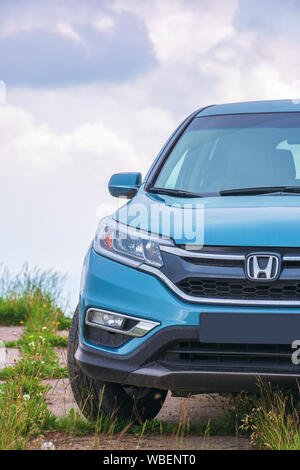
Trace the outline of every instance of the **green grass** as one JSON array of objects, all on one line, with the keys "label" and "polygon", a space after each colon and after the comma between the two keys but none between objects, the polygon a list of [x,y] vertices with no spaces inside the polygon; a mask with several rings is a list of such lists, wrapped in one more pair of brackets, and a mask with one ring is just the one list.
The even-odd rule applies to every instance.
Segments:
[{"label": "green grass", "polygon": [[261,449],[280,450],[300,450],[299,396],[286,393],[280,389],[272,390],[271,386],[260,383],[261,392],[256,402],[250,412],[245,415],[242,420],[243,422],[241,428],[250,434],[252,443],[256,447]]},{"label": "green grass", "polygon": [[38,377],[27,377],[16,374],[0,386],[0,449],[24,449],[29,439],[44,432],[54,425],[55,418],[47,408],[45,401],[45,397],[48,387],[44,386]]},{"label": "green grass", "polygon": [[[53,347],[59,347],[66,348],[68,345],[68,339],[67,337],[63,337],[56,334],[50,333],[48,333],[47,338],[48,344]],[[7,348],[19,348],[26,344],[26,339],[20,338],[22,339],[20,339],[16,341],[9,341],[5,342],[6,349]]]},{"label": "green grass", "polygon": [[25,329],[22,337],[17,343],[21,353],[21,360],[14,366],[6,367],[0,371],[0,379],[6,379],[22,372],[26,376],[37,376],[44,379],[64,378],[68,376],[66,368],[59,365],[59,358],[56,352],[54,351],[53,346],[64,346],[66,342],[65,338],[60,338],[56,333],[57,326],[56,323],[56,314],[55,309],[52,311],[47,308],[48,316],[45,316],[43,311],[40,305],[36,306],[36,300],[35,297],[25,324]]},{"label": "green grass", "polygon": [[126,434],[136,435],[140,435],[142,431],[145,433],[153,435],[170,434],[175,434],[178,428],[178,424],[163,423],[163,422],[155,420],[151,421],[147,421],[143,424],[133,424],[132,422],[124,420],[117,420],[114,416],[102,415],[94,422],[85,419],[78,413],[71,409],[69,414],[57,419],[54,425],[55,430],[78,436],[89,435],[94,433],[99,434],[103,434],[101,433],[112,435],[126,432]]},{"label": "green grass", "polygon": [[41,433],[53,428],[57,418],[46,408],[45,396],[50,387],[42,384],[42,379],[47,379],[67,377],[67,369],[59,366],[59,358],[52,347],[66,345],[66,339],[59,336],[58,330],[70,326],[70,319],[65,317],[59,305],[59,295],[56,291],[62,279],[51,271],[42,272],[37,270],[29,271],[25,265],[21,272],[13,281],[6,270],[1,283],[0,312],[0,324],[5,325],[20,324],[24,325],[24,332],[21,339],[16,342],[9,342],[8,346],[20,348],[21,358],[14,366],[6,367],[0,371],[0,379],[7,381],[0,386],[0,449],[20,449],[25,448],[29,439]]},{"label": "green grass", "polygon": [[188,414],[183,411],[177,422],[171,423],[155,420],[140,424],[134,424],[130,421],[118,420],[113,416],[108,416],[102,415],[94,422],[87,420],[77,413],[72,408],[69,414],[57,419],[54,426],[55,430],[78,436],[89,435],[95,433],[115,434],[124,433],[124,429],[128,435],[141,435],[142,432],[145,435],[170,435],[184,437],[188,435],[206,436],[208,432],[213,435],[235,435],[237,430],[242,423],[242,419],[238,420],[238,418],[233,411],[224,410],[224,414],[213,421],[209,420],[205,420],[197,424],[189,422]]},{"label": "green grass", "polygon": [[49,317],[56,325],[56,329],[61,330],[70,328],[71,319],[65,316],[60,305],[64,303],[62,297],[62,287],[66,277],[52,270],[42,271],[35,268],[30,270],[25,263],[18,275],[12,276],[7,269],[2,269],[0,276],[0,325],[21,325],[30,320],[32,324],[37,317],[41,317],[39,321],[45,320]]},{"label": "green grass", "polygon": [[252,445],[258,449],[273,450],[300,450],[300,421],[299,417],[300,403],[300,393],[292,394],[279,388],[272,389],[271,385],[258,381],[258,388],[259,392],[257,394],[243,393],[234,395],[230,395],[230,408],[228,412],[230,418],[227,422],[232,424],[236,423],[236,430],[238,434],[250,437]]},{"label": "green grass", "polygon": [[25,264],[20,272],[14,279],[5,269],[1,283],[0,312],[0,324],[22,324],[25,328],[22,338],[16,342],[9,342],[10,347],[16,346],[20,349],[22,358],[16,366],[4,368],[0,373],[0,379],[8,379],[21,371],[26,376],[37,376],[44,379],[68,377],[66,369],[59,366],[59,358],[53,347],[63,347],[67,346],[67,340],[58,335],[58,330],[68,328],[71,320],[65,316],[59,305],[61,298],[60,290],[64,281],[64,277],[50,270],[44,272],[36,269],[30,271]]}]

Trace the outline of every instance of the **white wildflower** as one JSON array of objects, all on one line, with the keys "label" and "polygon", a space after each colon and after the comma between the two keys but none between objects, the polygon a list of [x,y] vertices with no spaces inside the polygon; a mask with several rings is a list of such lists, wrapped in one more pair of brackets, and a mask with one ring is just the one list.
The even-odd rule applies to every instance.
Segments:
[{"label": "white wildflower", "polygon": [[48,441],[50,442],[44,442],[41,447],[41,450],[55,450],[55,447],[52,441]]}]

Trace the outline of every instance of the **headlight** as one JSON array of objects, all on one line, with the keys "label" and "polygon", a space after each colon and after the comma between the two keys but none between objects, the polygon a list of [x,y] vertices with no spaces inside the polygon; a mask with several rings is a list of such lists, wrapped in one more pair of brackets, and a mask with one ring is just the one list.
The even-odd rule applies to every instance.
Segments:
[{"label": "headlight", "polygon": [[123,224],[118,223],[110,217],[106,217],[100,221],[96,234],[94,244],[94,248],[96,252],[133,266],[137,266],[144,263],[157,267],[163,267],[163,262],[159,245],[173,245],[173,242],[169,239],[162,237],[150,235],[146,232],[134,229]]}]

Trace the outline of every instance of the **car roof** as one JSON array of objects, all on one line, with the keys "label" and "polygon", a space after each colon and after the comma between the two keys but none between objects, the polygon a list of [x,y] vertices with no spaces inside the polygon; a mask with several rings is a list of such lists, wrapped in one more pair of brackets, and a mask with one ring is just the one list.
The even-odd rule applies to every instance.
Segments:
[{"label": "car roof", "polygon": [[259,113],[265,113],[288,112],[300,112],[300,99],[295,100],[280,100],[260,101],[240,102],[225,104],[219,104],[210,106],[205,108],[196,115],[198,116],[208,116],[232,114]]}]

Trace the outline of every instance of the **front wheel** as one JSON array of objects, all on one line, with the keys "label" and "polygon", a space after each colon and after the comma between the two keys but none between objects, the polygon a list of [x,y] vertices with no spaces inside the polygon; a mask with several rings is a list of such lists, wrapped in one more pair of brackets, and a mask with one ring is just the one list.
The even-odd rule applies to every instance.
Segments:
[{"label": "front wheel", "polygon": [[152,388],[147,388],[124,386],[120,384],[108,382],[102,382],[95,380],[84,374],[76,362],[75,357],[75,353],[78,347],[78,308],[77,306],[72,322],[69,334],[68,347],[68,365],[69,377],[74,397],[80,409],[85,416],[90,419],[95,420],[102,414],[113,416],[119,419],[130,420],[141,423],[146,420],[152,420],[159,412],[165,400],[167,394],[167,390],[160,390]]}]

